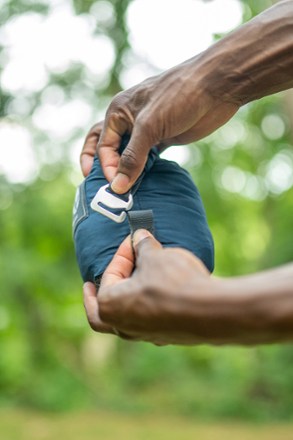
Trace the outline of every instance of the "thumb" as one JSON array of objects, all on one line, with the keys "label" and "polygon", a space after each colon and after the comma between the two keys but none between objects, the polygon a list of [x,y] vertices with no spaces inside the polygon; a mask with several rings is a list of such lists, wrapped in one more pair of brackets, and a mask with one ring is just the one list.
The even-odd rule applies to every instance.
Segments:
[{"label": "thumb", "polygon": [[133,128],[130,140],[120,158],[117,174],[111,184],[111,187],[115,193],[122,194],[128,191],[134,184],[142,172],[147,160],[149,151],[155,143],[153,140],[140,123],[136,122]]},{"label": "thumb", "polygon": [[144,229],[140,229],[136,231],[135,232],[133,236],[133,245],[136,256],[138,258],[144,257],[150,253],[151,253],[156,250],[162,249],[162,246],[160,242],[156,240],[152,234],[148,231]]},{"label": "thumb", "polygon": [[106,287],[112,286],[130,277],[134,267],[134,258],[132,249],[130,236],[128,236],[122,243],[119,247],[111,262],[109,264],[104,273],[102,278],[99,292],[99,296],[102,295]]}]

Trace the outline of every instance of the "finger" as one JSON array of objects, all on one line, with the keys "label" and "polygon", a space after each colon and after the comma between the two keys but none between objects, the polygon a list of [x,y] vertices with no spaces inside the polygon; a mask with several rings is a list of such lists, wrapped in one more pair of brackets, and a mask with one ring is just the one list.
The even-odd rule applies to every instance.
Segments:
[{"label": "finger", "polygon": [[135,232],[133,236],[133,244],[135,252],[136,255],[138,259],[156,250],[162,249],[162,245],[158,242],[150,232],[144,229],[140,229],[136,231]]},{"label": "finger", "polygon": [[88,321],[91,328],[96,332],[112,334],[118,336],[123,339],[128,340],[135,340],[138,338],[134,335],[128,334],[117,329],[117,328],[103,322],[100,317],[99,310],[99,305],[97,299],[96,289],[93,283],[89,282],[85,283],[83,288],[84,296],[84,304]]},{"label": "finger", "polygon": [[123,339],[130,340],[136,340],[141,338],[131,330],[127,324],[126,327],[124,322],[125,315],[124,310],[128,308],[129,301],[131,302],[134,294],[138,291],[133,284],[132,278],[124,279],[117,281],[117,278],[113,277],[109,274],[105,277],[103,285],[101,285],[97,299],[99,306],[100,314],[105,322],[107,322],[111,329],[115,334]]},{"label": "finger", "polygon": [[97,144],[98,142],[98,138],[96,134],[92,133],[87,136],[87,137],[80,156],[80,163],[83,174],[85,178],[90,172],[94,161],[94,157],[96,153]]},{"label": "finger", "polygon": [[103,292],[103,288],[114,285],[130,277],[132,273],[134,266],[134,257],[132,248],[131,243],[131,239],[129,235],[122,243],[104,273],[101,282],[100,291]]},{"label": "finger", "polygon": [[86,137],[85,141],[80,157],[80,163],[83,174],[85,178],[90,172],[93,164],[94,158],[97,152],[97,145],[99,140],[103,125],[103,120],[93,126]]},{"label": "finger", "polygon": [[92,329],[98,332],[105,333],[110,333],[114,334],[112,327],[102,322],[102,321],[99,315],[99,308],[97,299],[96,288],[94,284],[89,282],[86,282],[83,287],[83,293],[84,305],[88,321]]},{"label": "finger", "polygon": [[128,191],[133,185],[143,171],[150,149],[155,143],[154,139],[152,139],[150,132],[138,122],[136,122],[133,128],[129,142],[122,154],[119,163],[117,173],[111,185],[113,191],[119,194],[122,194]]},{"label": "finger", "polygon": [[106,119],[104,125],[100,138],[98,145],[98,154],[101,165],[105,176],[110,183],[114,178],[117,172],[120,156],[118,151],[121,143],[121,139],[123,135],[127,132],[128,128],[126,121],[122,118],[116,113],[111,113]]},{"label": "finger", "polygon": [[94,155],[85,152],[81,154],[80,159],[80,163],[82,172],[84,177],[87,177],[89,174],[92,168],[94,160]]}]

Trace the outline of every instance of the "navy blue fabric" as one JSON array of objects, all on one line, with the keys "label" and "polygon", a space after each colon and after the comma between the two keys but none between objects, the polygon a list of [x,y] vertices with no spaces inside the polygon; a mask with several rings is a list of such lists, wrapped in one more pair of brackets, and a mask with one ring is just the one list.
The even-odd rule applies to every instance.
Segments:
[{"label": "navy blue fabric", "polygon": [[[212,272],[214,265],[214,248],[212,236],[208,226],[204,208],[198,191],[187,171],[181,168],[177,163],[161,159],[154,148],[152,149],[146,167],[139,185],[135,185],[132,192],[134,200],[133,210],[153,210],[155,235],[157,239],[165,247],[180,247],[190,251],[203,261],[207,268]],[[128,221],[117,223],[90,208],[90,204],[99,188],[107,183],[102,171],[98,158],[96,157],[90,174],[78,188],[74,211],[73,228],[75,247],[78,262],[82,277],[84,281],[93,281],[102,274],[114,255],[120,244],[130,232]]]}]

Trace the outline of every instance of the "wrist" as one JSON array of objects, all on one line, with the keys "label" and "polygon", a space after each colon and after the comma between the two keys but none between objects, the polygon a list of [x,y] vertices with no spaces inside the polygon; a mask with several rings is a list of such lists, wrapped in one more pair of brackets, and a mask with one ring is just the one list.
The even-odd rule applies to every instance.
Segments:
[{"label": "wrist", "polygon": [[253,342],[249,340],[249,334],[253,332],[256,325],[257,325],[251,317],[253,315],[254,305],[245,294],[240,294],[237,279],[228,279],[212,277],[206,277],[199,279],[197,274],[194,281],[190,283],[181,296],[182,300],[180,303],[181,313],[177,314],[179,319],[178,326],[183,323],[185,329],[193,338],[192,343],[232,344],[235,343],[248,344]]}]

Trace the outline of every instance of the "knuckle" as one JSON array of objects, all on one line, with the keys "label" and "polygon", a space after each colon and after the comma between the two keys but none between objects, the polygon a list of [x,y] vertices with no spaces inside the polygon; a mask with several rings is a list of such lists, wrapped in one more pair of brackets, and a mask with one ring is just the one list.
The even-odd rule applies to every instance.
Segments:
[{"label": "knuckle", "polygon": [[103,128],[104,122],[105,121],[100,121],[94,125],[91,130],[96,134],[100,135]]},{"label": "knuckle", "polygon": [[120,107],[124,105],[124,104],[127,99],[126,93],[122,91],[121,91],[114,96],[110,104],[108,111],[117,111]]},{"label": "knuckle", "polygon": [[104,121],[99,121],[99,122],[93,125],[88,132],[85,139],[85,143],[91,138],[94,136],[99,136],[101,133],[103,127]]},{"label": "knuckle", "polygon": [[123,153],[120,160],[120,166],[122,169],[126,169],[128,171],[132,171],[137,169],[140,165],[140,161],[139,161],[137,153],[130,148],[127,148]]}]

